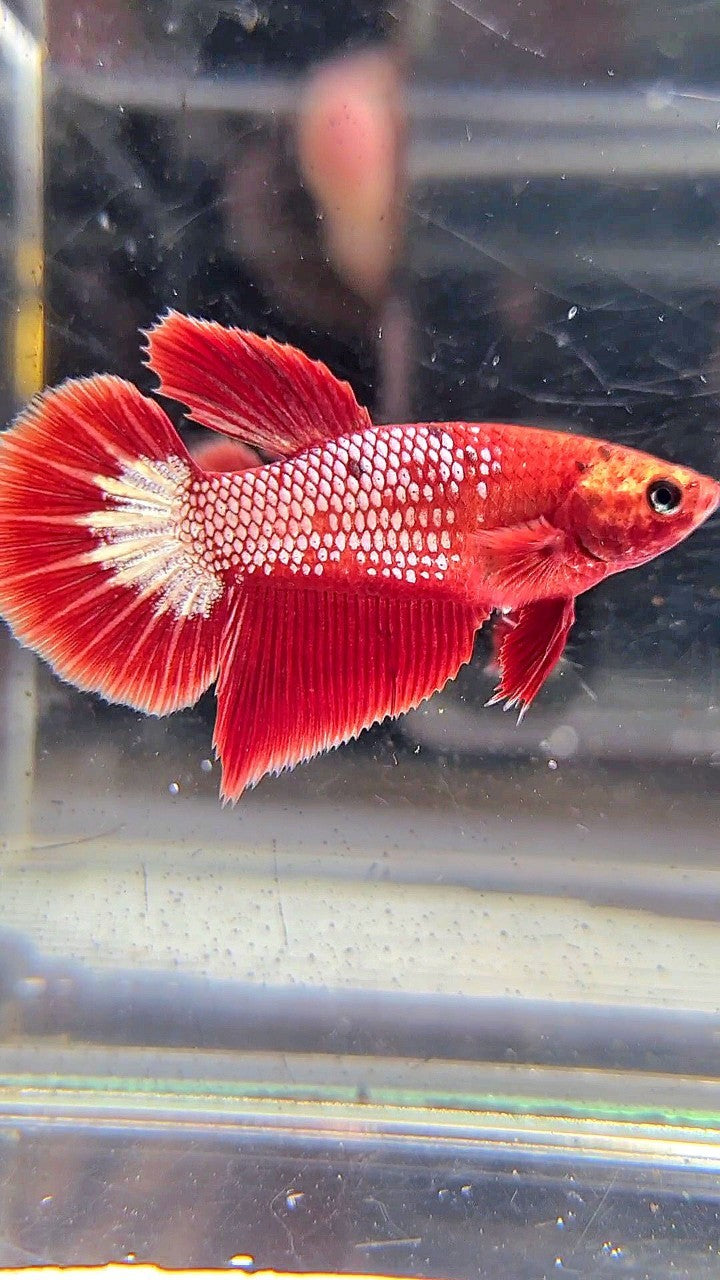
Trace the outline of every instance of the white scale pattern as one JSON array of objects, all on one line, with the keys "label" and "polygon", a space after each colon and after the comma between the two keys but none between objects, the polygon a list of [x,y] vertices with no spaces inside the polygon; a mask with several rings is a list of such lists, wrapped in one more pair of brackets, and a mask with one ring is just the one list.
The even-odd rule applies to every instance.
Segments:
[{"label": "white scale pattern", "polygon": [[185,515],[191,475],[189,466],[178,457],[171,456],[164,460],[152,460],[144,457],[127,463],[117,477],[95,475],[95,483],[107,501],[103,510],[92,512],[81,519],[98,538],[98,545],[85,555],[88,561],[99,563],[112,574],[119,585],[133,587],[141,594],[155,595],[154,609],[157,614],[169,611],[180,617],[209,616],[214,604],[223,595],[224,585],[207,547],[200,552],[196,541],[189,536]]},{"label": "white scale pattern", "polygon": [[212,546],[214,565],[221,571],[271,575],[279,569],[308,578],[332,574],[336,564],[342,572],[349,559],[371,579],[392,579],[411,584],[421,581],[442,583],[451,565],[459,563],[456,511],[463,484],[475,482],[480,498],[487,497],[487,475],[500,469],[499,452],[468,441],[456,442],[448,431],[411,425],[403,428],[375,429],[330,442],[299,457],[258,470],[224,477],[208,477],[193,484],[191,502],[197,510],[189,525],[198,550]]},{"label": "white scale pattern", "polygon": [[460,561],[456,513],[463,485],[474,484],[481,500],[487,498],[489,478],[501,472],[500,449],[466,437],[460,442],[442,428],[412,426],[371,430],[330,442],[295,458],[251,471],[193,479],[188,464],[174,455],[163,461],[142,458],[126,465],[117,477],[98,475],[94,480],[106,499],[106,507],[83,518],[99,543],[86,557],[113,573],[117,582],[156,597],[156,613],[172,610],[177,617],[209,616],[224,590],[224,575],[284,572],[309,578],[342,573],[349,561],[370,579],[389,579],[410,584],[443,582],[450,568]]}]

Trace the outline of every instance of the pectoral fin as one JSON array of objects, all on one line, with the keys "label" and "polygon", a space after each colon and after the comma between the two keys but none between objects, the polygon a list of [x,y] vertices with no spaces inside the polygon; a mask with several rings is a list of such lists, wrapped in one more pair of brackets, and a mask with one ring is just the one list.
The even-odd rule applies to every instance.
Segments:
[{"label": "pectoral fin", "polygon": [[553,596],[566,594],[568,554],[568,535],[541,517],[524,523],[497,529],[479,530],[469,537],[468,544],[475,562],[476,588],[480,598],[491,599],[498,604],[513,604],[519,607],[541,595]]}]

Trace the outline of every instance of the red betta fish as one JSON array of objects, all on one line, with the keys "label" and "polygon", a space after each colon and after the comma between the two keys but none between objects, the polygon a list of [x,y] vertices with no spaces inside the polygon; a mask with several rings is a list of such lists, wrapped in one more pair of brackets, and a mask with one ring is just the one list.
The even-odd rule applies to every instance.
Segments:
[{"label": "red betta fish", "polygon": [[0,439],[0,609],[16,633],[71,683],[147,712],[164,714],[192,704],[215,681],[218,707],[214,739],[223,767],[223,796],[234,801],[248,785],[354,737],[365,726],[412,708],[444,685],[471,656],[475,634],[495,609],[506,612],[495,641],[500,678],[495,697],[524,712],[561,656],[574,618],[574,598],[611,574],[642,564],[681,541],[719,506],[720,486],[715,480],[628,448],[569,434],[510,425],[457,422],[374,426],[348,385],[295,349],[242,331],[169,313],[148,335],[148,365],[160,378],[160,392],[185,404],[191,418],[244,444],[244,454],[228,441],[211,471],[192,458],[161,407],[121,378],[101,375],[67,382],[37,398]]}]

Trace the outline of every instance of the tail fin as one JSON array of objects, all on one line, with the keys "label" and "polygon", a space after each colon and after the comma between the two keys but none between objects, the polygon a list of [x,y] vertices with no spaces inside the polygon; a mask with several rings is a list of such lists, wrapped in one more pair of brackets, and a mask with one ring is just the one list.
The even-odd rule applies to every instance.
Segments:
[{"label": "tail fin", "polygon": [[163,410],[127,382],[109,375],[68,382],[38,398],[0,439],[0,609],[20,640],[37,650],[62,677],[87,690],[149,712],[163,714],[193,703],[216,677],[221,630],[227,614],[227,585],[193,518],[193,482],[201,476]]}]

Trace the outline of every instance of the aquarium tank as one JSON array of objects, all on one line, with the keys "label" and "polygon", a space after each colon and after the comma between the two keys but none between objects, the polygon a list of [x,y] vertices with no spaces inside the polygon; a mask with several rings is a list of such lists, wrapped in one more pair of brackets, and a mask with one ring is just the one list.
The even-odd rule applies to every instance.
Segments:
[{"label": "aquarium tank", "polygon": [[[416,709],[221,806],[211,690],[192,708],[161,720],[74,690],[0,629],[0,1266],[153,1263],[159,1266],[373,1274],[453,1280],[555,1277],[716,1278],[720,1267],[720,525],[711,519],[689,542],[580,598],[568,653],[521,724],[487,702],[495,682],[485,633],[456,680]],[[347,380],[378,423],[449,420],[518,422],[627,444],[720,475],[720,5],[629,0],[305,0],[3,0],[0,32],[2,218],[0,396],[4,426],[43,385],[100,371],[123,375],[150,394],[157,381],[143,363],[142,332],[170,308],[291,342]],[[167,409],[191,452],[210,436],[167,401]]]}]

